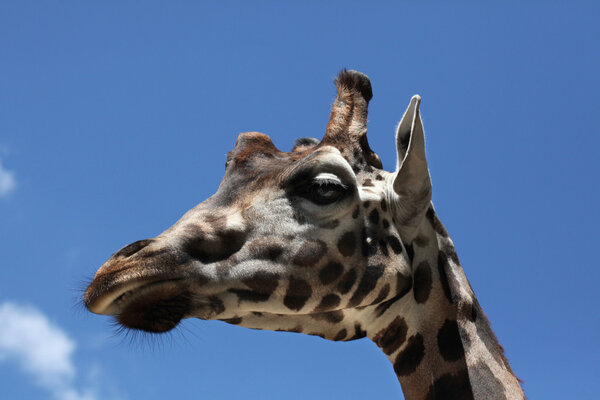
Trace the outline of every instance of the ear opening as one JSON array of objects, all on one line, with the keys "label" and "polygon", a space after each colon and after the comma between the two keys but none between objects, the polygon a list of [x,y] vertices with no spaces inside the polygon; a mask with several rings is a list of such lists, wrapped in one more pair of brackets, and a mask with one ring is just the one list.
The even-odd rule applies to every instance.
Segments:
[{"label": "ear opening", "polygon": [[398,196],[398,219],[404,223],[409,224],[426,210],[431,200],[431,185],[430,176],[426,159],[424,131],[419,109],[421,100],[420,96],[414,95],[398,126],[396,134],[396,142],[398,159],[396,173],[393,184],[394,191]]}]

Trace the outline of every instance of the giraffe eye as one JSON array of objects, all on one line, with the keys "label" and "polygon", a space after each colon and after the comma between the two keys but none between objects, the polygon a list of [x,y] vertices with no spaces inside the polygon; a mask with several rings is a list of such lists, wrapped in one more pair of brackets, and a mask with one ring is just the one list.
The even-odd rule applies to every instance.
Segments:
[{"label": "giraffe eye", "polygon": [[339,200],[345,196],[346,190],[344,186],[336,184],[329,184],[322,184],[314,185],[310,188],[308,199],[315,203],[319,205],[325,205],[333,203]]},{"label": "giraffe eye", "polygon": [[346,197],[350,192],[349,188],[340,181],[335,175],[329,174],[320,174],[304,187],[300,188],[298,195],[305,198],[318,205],[328,205],[336,202]]}]

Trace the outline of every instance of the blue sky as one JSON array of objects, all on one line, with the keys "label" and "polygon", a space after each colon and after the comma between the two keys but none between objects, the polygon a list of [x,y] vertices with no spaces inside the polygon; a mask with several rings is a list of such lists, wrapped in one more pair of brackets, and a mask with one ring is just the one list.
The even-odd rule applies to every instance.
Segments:
[{"label": "blue sky", "polygon": [[371,76],[374,93],[369,116],[369,141],[389,171],[395,167],[393,132],[412,94],[420,93],[435,206],[453,239],[467,275],[530,399],[595,399],[599,369],[598,256],[600,141],[598,117],[600,85],[600,6],[591,2],[535,2],[498,5],[445,4],[332,2],[295,5],[278,2],[102,2],[5,2],[0,2],[0,336],[0,398],[66,400],[196,398],[214,399],[247,398],[325,399],[401,398],[401,389],[385,356],[368,340],[339,344],[301,335],[248,330],[218,322],[187,320],[174,335],[147,344],[116,336],[109,320],[89,314],[77,306],[78,291],[112,252],[133,241],[157,235],[216,190],[223,173],[225,157],[239,132],[256,130],[269,134],[277,146],[288,151],[297,136],[322,137],[335,91],[331,80],[342,67],[357,69]]}]

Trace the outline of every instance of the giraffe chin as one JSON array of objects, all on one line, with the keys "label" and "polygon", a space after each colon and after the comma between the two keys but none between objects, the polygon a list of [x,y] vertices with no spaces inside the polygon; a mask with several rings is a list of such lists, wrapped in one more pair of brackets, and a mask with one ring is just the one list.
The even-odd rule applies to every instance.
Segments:
[{"label": "giraffe chin", "polygon": [[138,290],[124,293],[120,302],[119,309],[114,315],[118,323],[129,329],[139,330],[154,333],[163,333],[171,330],[176,327],[179,323],[186,315],[190,309],[192,296],[188,291],[182,291],[182,287],[175,282],[168,281],[149,285]]}]

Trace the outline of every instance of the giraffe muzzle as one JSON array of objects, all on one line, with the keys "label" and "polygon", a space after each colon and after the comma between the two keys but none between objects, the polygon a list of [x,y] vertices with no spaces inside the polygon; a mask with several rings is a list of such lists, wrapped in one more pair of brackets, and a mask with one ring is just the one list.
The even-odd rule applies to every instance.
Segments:
[{"label": "giraffe muzzle", "polygon": [[93,280],[84,294],[84,303],[91,312],[107,315],[119,315],[127,302],[137,296],[148,296],[149,292],[156,293],[157,297],[164,298],[166,293],[173,283],[183,279],[182,266],[188,263],[189,259],[184,255],[155,239],[146,239],[135,242],[124,247],[111,256],[98,270]]}]

